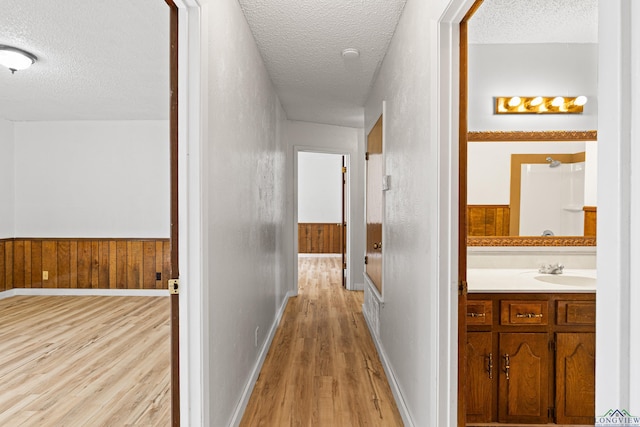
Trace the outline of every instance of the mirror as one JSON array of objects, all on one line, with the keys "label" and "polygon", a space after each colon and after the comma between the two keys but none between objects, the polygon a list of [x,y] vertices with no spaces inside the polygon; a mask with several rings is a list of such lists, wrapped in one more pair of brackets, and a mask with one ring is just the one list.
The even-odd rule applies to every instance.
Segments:
[{"label": "mirror", "polygon": [[[467,86],[466,100],[467,158],[467,214],[468,246],[595,246],[597,151],[597,86],[598,37],[597,32],[597,4],[593,2],[559,2],[550,23],[550,14],[540,12],[545,7],[536,2],[508,2],[485,0],[469,21],[466,76]],[[542,217],[541,208],[550,204],[551,189],[555,190],[557,182],[553,177],[533,196],[519,185],[511,184],[512,155],[539,156],[530,163],[520,163],[519,169],[540,167],[540,175],[561,170],[548,167],[559,156],[574,156],[584,152],[584,165],[578,168],[566,184],[574,191],[562,197],[565,216],[579,218],[573,225],[566,227],[549,220],[529,227],[527,217]],[[496,98],[501,97],[521,97],[526,100],[535,97],[575,97],[584,95],[588,100],[581,114],[496,114]],[[581,163],[563,157],[562,168]],[[528,179],[518,176],[520,184]],[[520,201],[528,203],[523,210]]]},{"label": "mirror", "polygon": [[595,245],[597,161],[597,133],[593,131],[579,132],[552,131],[548,132],[470,132],[468,136],[468,173],[467,217],[468,245],[473,246],[585,246]]}]

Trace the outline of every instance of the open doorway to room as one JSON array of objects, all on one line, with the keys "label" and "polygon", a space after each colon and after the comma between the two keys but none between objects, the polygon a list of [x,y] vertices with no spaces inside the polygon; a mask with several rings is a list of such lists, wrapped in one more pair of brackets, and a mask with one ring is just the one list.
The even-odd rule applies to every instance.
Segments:
[{"label": "open doorway to room", "polygon": [[[592,424],[595,414],[595,352],[596,216],[597,104],[597,2],[560,2],[551,10],[544,10],[545,4],[525,1],[508,3],[488,0],[476,1],[460,25],[460,149],[459,276],[461,283],[459,301],[459,426],[513,424]],[[554,174],[553,183],[537,194],[535,203],[525,203],[526,182],[531,174]],[[558,193],[562,174],[568,176],[572,193]],[[546,214],[557,192],[561,201],[557,214]],[[545,218],[531,227],[524,217],[532,212],[535,219]],[[547,22],[563,22],[562,26],[547,27]],[[580,114],[572,114],[574,106],[580,106]]]},{"label": "open doorway to room", "polygon": [[297,233],[298,290],[301,285],[308,286],[319,275],[329,275],[331,284],[339,283],[345,288],[347,281],[347,202],[347,166],[348,156],[343,154],[311,152],[302,151],[297,153]]}]

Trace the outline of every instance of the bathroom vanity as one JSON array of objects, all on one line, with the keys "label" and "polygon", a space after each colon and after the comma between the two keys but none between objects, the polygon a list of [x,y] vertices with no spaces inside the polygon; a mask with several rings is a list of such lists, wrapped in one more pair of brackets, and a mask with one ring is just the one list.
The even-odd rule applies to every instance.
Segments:
[{"label": "bathroom vanity", "polygon": [[563,274],[540,274],[537,270],[499,269],[469,269],[468,274],[467,330],[466,409],[468,423],[500,422],[518,424],[593,424],[595,411],[595,270],[565,270]]}]

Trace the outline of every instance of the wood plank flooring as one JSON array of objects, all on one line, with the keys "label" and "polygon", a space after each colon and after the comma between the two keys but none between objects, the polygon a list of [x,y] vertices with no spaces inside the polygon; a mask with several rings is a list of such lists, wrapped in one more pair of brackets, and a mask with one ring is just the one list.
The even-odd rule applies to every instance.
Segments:
[{"label": "wood plank flooring", "polygon": [[341,262],[339,257],[299,257],[299,296],[290,299],[245,412],[241,425],[246,427],[265,426],[381,426],[390,427],[403,425],[374,345],[362,314],[363,293],[344,290],[341,285]]},{"label": "wood plank flooring", "polygon": [[15,296],[0,301],[0,426],[168,426],[170,421],[170,300],[165,297],[49,296]]}]

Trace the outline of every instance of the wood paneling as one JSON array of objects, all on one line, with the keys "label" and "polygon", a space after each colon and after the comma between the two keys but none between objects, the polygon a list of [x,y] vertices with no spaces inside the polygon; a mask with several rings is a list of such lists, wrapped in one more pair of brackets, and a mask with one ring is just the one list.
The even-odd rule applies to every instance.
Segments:
[{"label": "wood paneling", "polygon": [[341,240],[341,224],[317,223],[298,223],[298,253],[342,253]]},{"label": "wood paneling", "polygon": [[[0,240],[0,291],[16,288],[84,288],[105,289],[109,288],[130,289],[164,289],[170,273],[170,247],[168,239],[33,239],[18,238]],[[43,274],[46,270],[49,279],[43,281]],[[159,272],[160,280],[156,280]]]},{"label": "wood paneling", "polygon": [[597,228],[597,208],[594,206],[583,206],[584,216],[584,236],[591,236],[595,237]]},{"label": "wood paneling", "polygon": [[509,236],[510,214],[510,210],[508,205],[468,205],[467,210],[467,223],[468,227],[467,236]]}]

